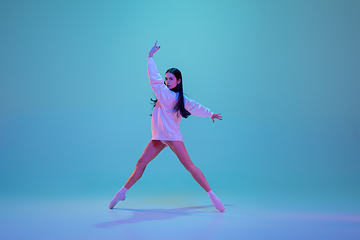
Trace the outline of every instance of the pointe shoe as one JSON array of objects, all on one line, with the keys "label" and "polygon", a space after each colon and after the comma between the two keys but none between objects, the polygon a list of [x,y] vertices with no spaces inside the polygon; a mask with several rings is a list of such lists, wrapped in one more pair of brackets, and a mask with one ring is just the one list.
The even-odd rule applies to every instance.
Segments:
[{"label": "pointe shoe", "polygon": [[224,212],[225,211],[225,207],[217,196],[213,196],[209,199],[211,199],[211,201],[216,209],[221,212]]},{"label": "pointe shoe", "polygon": [[114,208],[116,204],[120,201],[124,201],[126,197],[124,195],[116,194],[111,201],[109,205],[109,208],[112,209]]}]

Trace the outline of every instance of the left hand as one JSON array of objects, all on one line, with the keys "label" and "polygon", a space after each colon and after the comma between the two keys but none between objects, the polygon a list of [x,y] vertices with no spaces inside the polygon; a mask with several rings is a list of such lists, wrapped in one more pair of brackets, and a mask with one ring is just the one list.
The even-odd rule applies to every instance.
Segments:
[{"label": "left hand", "polygon": [[221,114],[213,114],[211,117],[211,118],[214,124],[214,121],[215,123],[214,119],[222,120],[222,118]]}]

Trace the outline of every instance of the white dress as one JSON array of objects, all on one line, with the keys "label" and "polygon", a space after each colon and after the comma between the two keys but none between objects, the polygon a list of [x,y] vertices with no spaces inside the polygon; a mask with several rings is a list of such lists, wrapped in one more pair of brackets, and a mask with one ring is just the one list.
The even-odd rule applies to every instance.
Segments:
[{"label": "white dress", "polygon": [[[152,140],[182,141],[182,135],[179,128],[179,124],[181,120],[182,116],[177,114],[173,109],[176,102],[179,93],[174,92],[169,89],[165,84],[158,71],[155,63],[153,57],[147,58],[147,66],[149,79],[151,87],[156,95],[157,101],[156,105],[153,110],[151,121]],[[184,103],[186,110],[190,112],[192,115],[202,117],[210,117],[214,114],[209,109],[201,105],[195,101],[188,98],[184,95]]]}]

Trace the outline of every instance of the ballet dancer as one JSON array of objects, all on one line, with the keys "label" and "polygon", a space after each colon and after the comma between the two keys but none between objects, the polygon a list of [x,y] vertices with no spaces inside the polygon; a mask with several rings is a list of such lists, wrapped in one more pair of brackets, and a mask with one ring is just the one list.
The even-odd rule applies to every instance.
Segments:
[{"label": "ballet dancer", "polygon": [[221,114],[214,114],[209,109],[190,99],[183,95],[182,80],[181,72],[175,68],[168,69],[165,74],[165,82],[160,76],[153,58],[153,54],[157,52],[160,48],[156,43],[151,49],[147,61],[148,74],[151,87],[154,92],[157,99],[153,100],[155,105],[153,111],[151,119],[151,124],[152,138],[146,147],[141,156],[137,161],[135,169],[125,184],[115,195],[109,205],[110,210],[120,201],[125,200],[125,194],[142,176],[147,165],[151,161],[167,146],[174,152],[180,161],[198,183],[208,194],[212,203],[218,211],[222,212],[226,209],[220,200],[211,189],[205,177],[199,168],[194,165],[188,153],[182,140],[182,135],[179,129],[179,124],[182,117],[186,118],[191,115],[202,117],[210,117],[213,122],[217,119],[222,120]]}]

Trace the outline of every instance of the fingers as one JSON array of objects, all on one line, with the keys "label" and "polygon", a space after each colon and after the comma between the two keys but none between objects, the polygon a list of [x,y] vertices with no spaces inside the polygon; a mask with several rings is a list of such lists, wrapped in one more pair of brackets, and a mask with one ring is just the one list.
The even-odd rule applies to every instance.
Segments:
[{"label": "fingers", "polygon": [[156,52],[160,47],[161,46],[157,46],[158,41],[156,41],[154,46],[153,47],[154,51]]},{"label": "fingers", "polygon": [[149,57],[153,57],[153,54],[157,52],[158,49],[159,51],[160,47],[161,46],[157,46],[158,41],[156,41],[154,45],[151,49],[149,53]]},{"label": "fingers", "polygon": [[214,118],[219,119],[217,120],[222,120],[222,118],[221,114],[213,114],[212,118],[214,122]]},{"label": "fingers", "polygon": [[159,49],[160,47],[161,46],[157,46],[158,41],[156,41],[154,47],[156,48],[154,49]]}]

